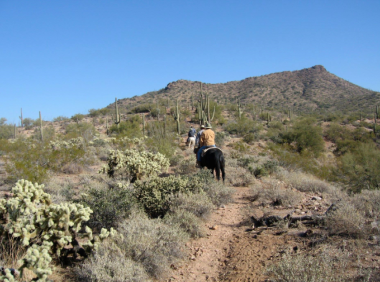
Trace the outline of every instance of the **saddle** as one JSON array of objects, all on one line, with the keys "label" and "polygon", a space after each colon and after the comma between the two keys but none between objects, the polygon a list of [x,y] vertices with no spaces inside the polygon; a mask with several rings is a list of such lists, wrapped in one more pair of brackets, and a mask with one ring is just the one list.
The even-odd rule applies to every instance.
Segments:
[{"label": "saddle", "polygon": [[210,150],[215,149],[222,151],[220,148],[216,147],[208,147],[210,148],[206,148],[202,151],[201,156],[202,157],[204,157],[205,153]]}]

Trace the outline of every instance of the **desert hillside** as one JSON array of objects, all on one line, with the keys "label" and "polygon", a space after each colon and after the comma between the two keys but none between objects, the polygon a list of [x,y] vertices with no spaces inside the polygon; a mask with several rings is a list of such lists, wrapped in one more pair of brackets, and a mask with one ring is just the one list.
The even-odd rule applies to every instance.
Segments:
[{"label": "desert hillside", "polygon": [[[329,72],[321,65],[317,65],[312,67],[296,71],[287,71],[256,77],[251,77],[238,81],[232,81],[224,83],[211,84],[206,82],[202,82],[202,91],[209,94],[210,97],[219,103],[224,104],[235,102],[239,99],[243,104],[247,104],[251,103],[263,108],[288,109],[292,108],[304,112],[316,111],[318,112],[339,110],[344,112],[355,111],[368,112],[372,106],[380,103],[380,93],[363,88],[333,74]],[[121,107],[129,108],[146,103],[155,103],[159,100],[164,101],[175,101],[177,98],[184,106],[192,103],[192,94],[196,100],[200,92],[200,82],[196,81],[179,80],[170,83],[164,88],[131,98],[124,99],[120,99],[120,103]]]}]

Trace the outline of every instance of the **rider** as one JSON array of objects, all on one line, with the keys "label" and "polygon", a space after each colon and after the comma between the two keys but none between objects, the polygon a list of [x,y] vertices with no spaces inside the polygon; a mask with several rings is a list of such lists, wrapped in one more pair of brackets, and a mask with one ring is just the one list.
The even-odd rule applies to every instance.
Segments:
[{"label": "rider", "polygon": [[195,146],[197,148],[199,148],[199,141],[202,134],[205,128],[205,126],[203,125],[200,126],[201,130],[197,133],[196,137]]},{"label": "rider", "polygon": [[199,142],[199,145],[200,149],[198,150],[197,157],[197,166],[200,167],[201,154],[204,149],[207,148],[212,147],[216,147],[215,144],[215,134],[213,130],[210,128],[212,128],[211,124],[207,122],[205,126],[203,127],[205,128],[201,134]]},{"label": "rider", "polygon": [[189,142],[189,138],[192,137],[194,137],[196,133],[196,131],[191,124],[191,127],[188,133],[188,135],[187,144]]}]

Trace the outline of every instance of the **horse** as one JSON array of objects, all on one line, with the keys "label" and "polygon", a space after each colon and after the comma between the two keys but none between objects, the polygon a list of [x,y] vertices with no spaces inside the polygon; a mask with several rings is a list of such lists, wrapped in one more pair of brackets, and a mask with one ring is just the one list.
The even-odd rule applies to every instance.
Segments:
[{"label": "horse", "polygon": [[[215,171],[216,177],[219,182],[220,178],[220,170],[222,173],[222,178],[224,183],[225,179],[225,162],[223,153],[219,148],[213,147],[212,148],[208,148],[203,152],[202,153],[201,161],[200,162],[201,168],[206,167],[211,170],[211,171],[214,176],[214,169]],[[199,149],[199,148],[194,150],[195,154]]]},{"label": "horse", "polygon": [[187,144],[185,144],[189,147],[187,148],[194,148],[195,144],[195,140],[196,140],[195,136],[193,137],[188,137]]}]

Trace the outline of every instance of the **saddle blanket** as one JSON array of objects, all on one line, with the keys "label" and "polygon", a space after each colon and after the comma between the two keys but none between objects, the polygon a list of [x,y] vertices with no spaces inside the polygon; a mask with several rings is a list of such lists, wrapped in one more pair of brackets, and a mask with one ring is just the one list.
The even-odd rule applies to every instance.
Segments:
[{"label": "saddle blanket", "polygon": [[208,147],[210,148],[206,148],[202,151],[201,156],[202,158],[204,155],[208,150],[217,149],[221,151],[222,151],[220,148],[216,147]]}]

